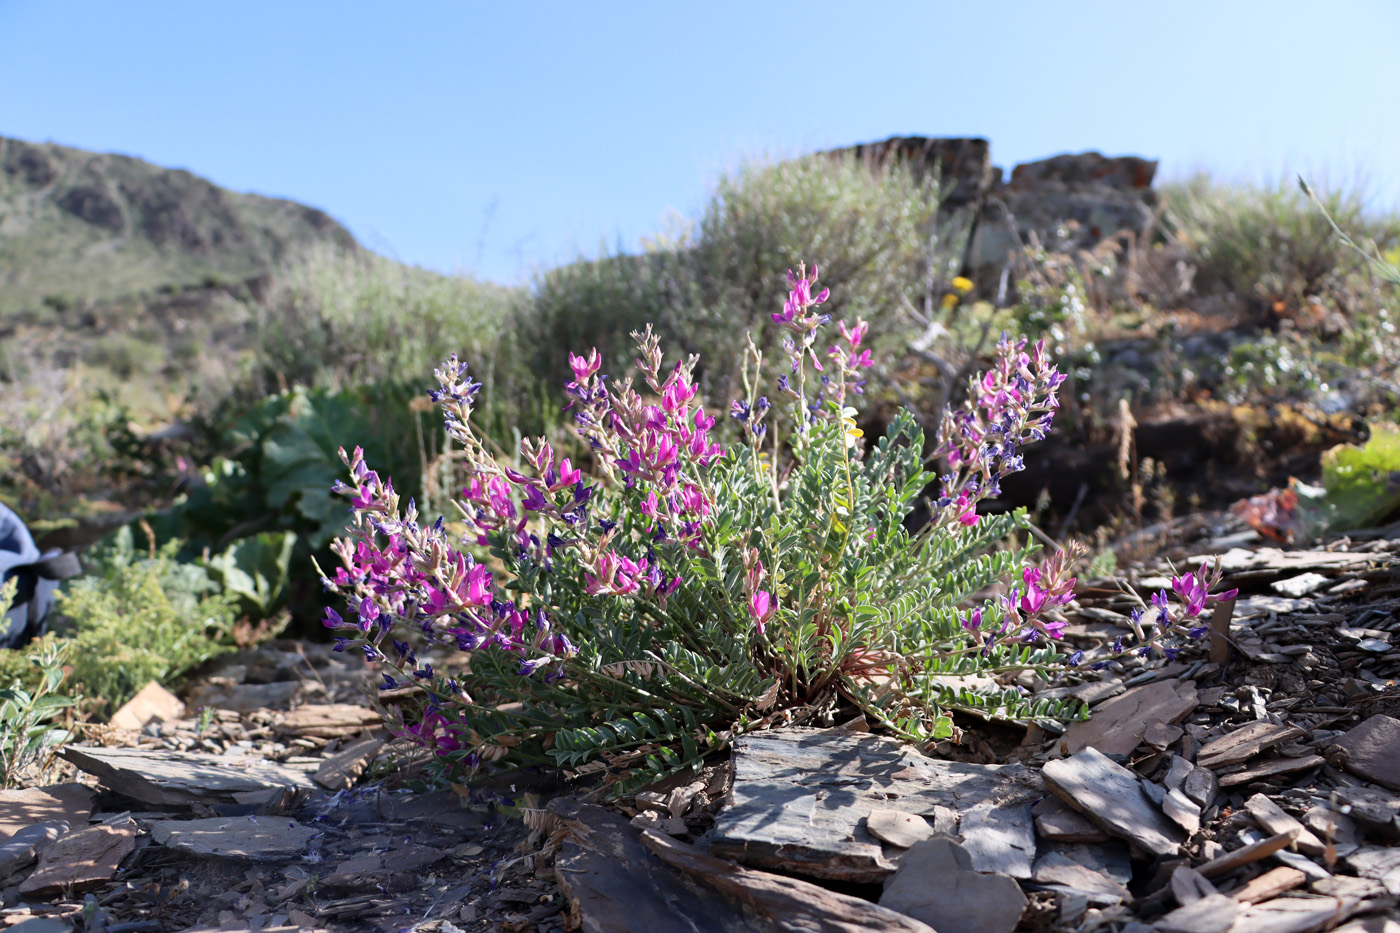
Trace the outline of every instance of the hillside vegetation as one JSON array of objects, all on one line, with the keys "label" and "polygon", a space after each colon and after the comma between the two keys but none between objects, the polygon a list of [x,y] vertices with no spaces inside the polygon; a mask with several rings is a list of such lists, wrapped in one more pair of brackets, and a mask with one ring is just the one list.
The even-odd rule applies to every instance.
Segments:
[{"label": "hillside vegetation", "polygon": [[297,249],[311,243],[332,243],[347,251],[358,248],[348,231],[322,211],[287,200],[230,192],[186,171],[165,169],[132,157],[0,138],[0,315],[50,308],[61,311],[84,303],[107,301],[167,289],[239,283],[265,276]]}]

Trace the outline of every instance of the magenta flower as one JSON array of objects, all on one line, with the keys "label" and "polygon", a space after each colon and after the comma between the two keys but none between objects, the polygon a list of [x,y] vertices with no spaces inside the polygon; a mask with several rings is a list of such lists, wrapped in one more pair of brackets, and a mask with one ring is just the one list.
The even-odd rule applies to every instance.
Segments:
[{"label": "magenta flower", "polygon": [[596,349],[592,347],[587,358],[569,353],[569,363],[577,382],[581,384],[588,382],[591,377],[597,373],[601,365],[601,360]]},{"label": "magenta flower", "polygon": [[859,348],[863,338],[869,327],[868,323],[858,318],[855,327],[848,329],[847,325],[843,322],[838,322],[838,328],[843,337],[848,343],[852,350]]},{"label": "magenta flower", "polygon": [[1023,580],[1026,585],[1026,592],[1021,596],[1020,607],[1023,612],[1032,615],[1039,613],[1044,606],[1050,594],[1048,589],[1041,588],[1040,584],[1042,575],[1040,569],[1028,567],[1023,570]]},{"label": "magenta flower", "polygon": [[757,630],[760,635],[764,634],[766,624],[772,617],[776,610],[776,604],[771,594],[766,591],[759,590],[754,592],[749,601],[749,608],[755,620]]}]

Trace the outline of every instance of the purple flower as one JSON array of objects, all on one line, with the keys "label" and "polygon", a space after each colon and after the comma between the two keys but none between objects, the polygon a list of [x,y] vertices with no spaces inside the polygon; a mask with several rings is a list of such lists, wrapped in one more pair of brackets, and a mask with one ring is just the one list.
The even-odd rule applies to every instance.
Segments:
[{"label": "purple flower", "polygon": [[975,608],[961,618],[961,626],[966,630],[970,632],[975,633],[979,630],[982,624],[982,613],[980,608]]}]

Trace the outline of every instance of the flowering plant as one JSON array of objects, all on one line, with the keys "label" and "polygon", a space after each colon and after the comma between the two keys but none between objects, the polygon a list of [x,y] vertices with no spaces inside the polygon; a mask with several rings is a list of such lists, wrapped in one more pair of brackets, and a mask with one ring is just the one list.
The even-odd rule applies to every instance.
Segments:
[{"label": "flowering plant", "polygon": [[[997,550],[996,544],[1027,524],[1022,513],[978,514],[977,503],[998,493],[1000,478],[1023,467],[1018,449],[1048,432],[1061,377],[1038,346],[1002,338],[992,367],[971,381],[966,403],[943,417],[935,450],[949,467],[941,478],[924,470],[922,432],[904,412],[867,451],[854,416],[871,358],[865,322],[840,322],[830,344],[815,270],[788,274],[792,291],[772,321],[784,331],[785,364],[771,387],[779,406],[762,393],[763,356],[750,341],[744,365],[744,396],[728,405],[742,439],[727,449],[716,440],[716,418],[699,399],[694,357],[667,366],[651,330],[637,335],[639,380],[609,381],[596,352],[570,358],[569,408],[586,452],[576,464],[543,438],[523,441],[513,464],[493,455],[470,424],[478,385],[454,356],[439,371],[433,396],[464,456],[459,523],[428,522],[355,452],[347,455],[354,524],[335,549],[343,564],[324,583],[348,600],[349,618],[327,609],[325,624],[384,668],[382,688],[422,685],[422,709],[387,711],[397,732],[430,748],[449,769],[469,772],[489,761],[559,766],[574,774],[605,770],[619,792],[694,763],[739,733],[772,724],[828,720],[843,708],[860,711],[905,740],[928,742],[954,734],[949,711],[961,707],[1020,717],[1064,716],[1066,708],[1048,700],[1033,705],[1016,688],[965,689],[956,676],[1054,664],[1063,623],[1053,611],[1072,597],[1071,556],[1061,553],[1039,568],[1025,566],[1031,547]],[[427,644],[467,653],[470,672],[450,675],[418,656]],[[1020,581],[1004,595],[965,613],[959,604],[1015,571]],[[927,487],[938,491],[925,527],[912,533],[903,522]]]}]

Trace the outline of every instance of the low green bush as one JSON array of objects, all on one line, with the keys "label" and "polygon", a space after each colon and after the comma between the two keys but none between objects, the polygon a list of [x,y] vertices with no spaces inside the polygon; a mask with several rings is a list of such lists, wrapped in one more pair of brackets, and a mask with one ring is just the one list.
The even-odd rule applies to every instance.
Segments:
[{"label": "low green bush", "polygon": [[527,368],[552,387],[567,379],[569,350],[597,347],[613,369],[621,374],[632,358],[629,333],[649,323],[667,346],[702,357],[697,375],[708,398],[727,398],[735,393],[746,331],[762,336],[761,323],[787,292],[783,272],[804,257],[844,284],[840,296],[831,298],[831,315],[866,318],[881,334],[898,334],[909,329],[909,309],[923,306],[937,281],[946,284],[960,255],[957,238],[934,230],[941,196],[935,180],[904,164],[825,154],[776,163],[753,162],[720,179],[700,219],[640,257],[616,254],[553,269],[538,278],[530,301],[513,322],[515,353],[530,362]]},{"label": "low green bush", "polygon": [[18,682],[24,689],[35,690],[41,682],[27,656],[55,650],[65,652],[71,668],[69,684],[88,700],[91,713],[108,715],[152,679],[169,685],[206,660],[234,648],[234,629],[238,616],[238,595],[226,590],[208,568],[176,560],[179,542],[168,542],[153,554],[136,549],[129,529],[121,529],[106,546],[93,549],[85,556],[86,574],[64,585],[56,605],[63,618],[51,633],[25,649],[0,652],[0,682]]},{"label": "low green bush", "polygon": [[517,296],[516,290],[459,276],[449,276],[399,264],[367,252],[348,252],[324,244],[294,258],[279,269],[265,307],[258,309],[256,356],[262,383],[276,391],[294,384],[332,389],[376,383],[420,381],[429,377],[435,364],[449,351],[467,349],[477,361],[492,355],[493,341]]},{"label": "low green bush", "polygon": [[[1335,235],[1329,221],[1290,178],[1271,184],[1223,184],[1203,174],[1162,189],[1169,223],[1178,239],[1193,253],[1200,270],[1200,287],[1223,289],[1252,301],[1258,307],[1272,307],[1275,302],[1298,304],[1308,296],[1321,295],[1364,266],[1364,261]],[[1388,242],[1396,233],[1394,224],[1366,213],[1364,192],[1358,187],[1333,186],[1316,192],[1317,200],[1338,224],[1363,238]]]}]

